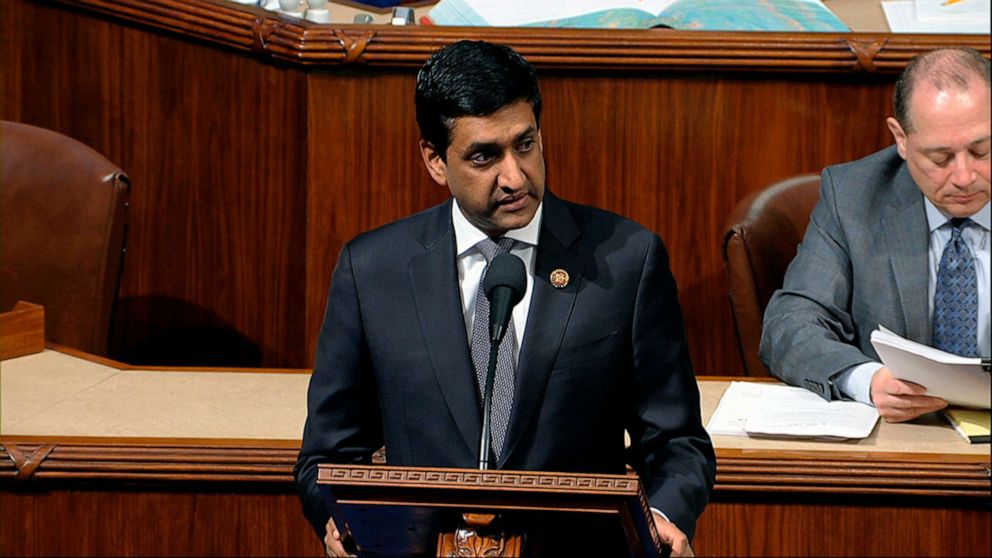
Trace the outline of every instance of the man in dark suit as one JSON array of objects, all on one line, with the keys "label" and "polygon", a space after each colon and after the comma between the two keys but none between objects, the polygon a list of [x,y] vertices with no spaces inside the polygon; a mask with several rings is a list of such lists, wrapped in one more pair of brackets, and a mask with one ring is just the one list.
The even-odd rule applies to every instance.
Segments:
[{"label": "man in dark suit", "polygon": [[[897,379],[883,366],[870,342],[871,332],[880,325],[912,340],[966,356],[988,356],[990,340],[989,297],[990,153],[990,62],[973,49],[941,49],[912,60],[895,86],[895,117],[886,121],[897,144],[856,162],[828,167],[822,173],[820,197],[797,255],[787,271],[783,288],[775,293],[766,310],[760,354],[773,373],[789,383],[807,388],[827,399],[849,398],[875,405],[882,417],[891,422],[906,421],[946,406],[945,400],[927,395],[925,387]],[[951,294],[962,293],[966,282],[969,286],[965,303],[955,303]]]},{"label": "man in dark suit", "polygon": [[[476,467],[482,419],[479,382],[488,357],[488,343],[478,339],[479,286],[495,246],[521,258],[526,270],[526,294],[516,307],[498,355],[509,373],[497,374],[496,389],[504,391],[493,411],[493,452],[498,469],[623,473],[627,462],[640,474],[655,512],[655,525],[676,554],[691,554],[689,542],[714,482],[715,460],[709,438],[701,423],[698,390],[690,364],[676,288],[661,239],[637,224],[604,211],[563,201],[546,190],[540,118],[541,98],[534,69],[511,48],[465,40],[436,52],[418,74],[416,104],[423,160],[432,178],[453,194],[446,203],[357,237],[343,248],[334,273],[308,397],[308,416],[296,474],[305,512],[331,554],[343,553],[342,538],[317,490],[314,479],[319,462],[364,463],[384,443],[389,465]],[[624,429],[631,437],[625,450]]]}]

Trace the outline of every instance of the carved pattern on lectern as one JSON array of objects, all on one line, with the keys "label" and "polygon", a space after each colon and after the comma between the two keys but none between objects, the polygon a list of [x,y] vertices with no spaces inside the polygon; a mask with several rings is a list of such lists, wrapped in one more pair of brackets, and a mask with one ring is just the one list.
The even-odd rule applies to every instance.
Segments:
[{"label": "carved pattern on lectern", "polygon": [[441,470],[415,470],[393,469],[386,467],[352,467],[332,467],[329,480],[350,482],[358,484],[386,481],[418,485],[427,484],[450,484],[484,486],[503,488],[525,488],[534,487],[576,490],[586,492],[615,491],[627,492],[637,490],[636,478],[629,477],[615,478],[603,478],[596,476],[557,475],[546,473],[508,472],[497,471],[485,472],[481,471]]},{"label": "carved pattern on lectern", "polygon": [[651,510],[650,505],[645,493],[642,490],[639,494],[639,503],[644,517],[652,518],[648,525],[651,538],[655,545],[658,546],[659,544],[667,546],[661,539],[654,522],[654,512]]},{"label": "carved pattern on lectern", "polygon": [[455,531],[454,538],[454,548],[450,556],[457,557],[495,557],[504,555],[506,548],[506,539],[501,536],[487,536],[479,533],[473,529],[460,528]]}]

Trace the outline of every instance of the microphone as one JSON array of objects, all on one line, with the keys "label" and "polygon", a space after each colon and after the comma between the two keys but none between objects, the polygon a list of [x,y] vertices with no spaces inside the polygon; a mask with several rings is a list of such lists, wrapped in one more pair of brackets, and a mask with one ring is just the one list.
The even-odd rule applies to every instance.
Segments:
[{"label": "microphone", "polygon": [[505,253],[495,257],[490,264],[483,283],[483,291],[490,304],[490,341],[498,344],[506,333],[511,315],[512,308],[522,299],[526,289],[526,272],[522,261],[516,256],[509,253]]},{"label": "microphone", "polygon": [[483,395],[483,413],[482,430],[480,438],[479,470],[489,470],[489,457],[491,442],[491,412],[494,378],[500,344],[507,331],[513,308],[522,299],[526,289],[526,273],[523,263],[518,257],[508,253],[504,253],[495,257],[489,265],[482,286],[485,295],[490,304],[490,345],[489,358]]}]

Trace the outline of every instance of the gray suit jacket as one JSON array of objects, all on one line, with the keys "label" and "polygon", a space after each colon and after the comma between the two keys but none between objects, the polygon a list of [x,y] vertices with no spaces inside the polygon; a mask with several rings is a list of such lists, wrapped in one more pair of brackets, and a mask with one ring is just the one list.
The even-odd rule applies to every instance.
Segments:
[{"label": "gray suit jacket", "polygon": [[854,162],[828,167],[822,173],[820,198],[795,260],[789,266],[782,289],[776,292],[766,309],[760,355],[773,374],[792,385],[805,387],[828,400],[841,397],[829,379],[851,366],[879,359],[870,342],[870,334],[879,324],[920,343],[932,342],[928,308],[928,249],[929,237],[923,196],[908,172],[908,168],[893,146]]}]

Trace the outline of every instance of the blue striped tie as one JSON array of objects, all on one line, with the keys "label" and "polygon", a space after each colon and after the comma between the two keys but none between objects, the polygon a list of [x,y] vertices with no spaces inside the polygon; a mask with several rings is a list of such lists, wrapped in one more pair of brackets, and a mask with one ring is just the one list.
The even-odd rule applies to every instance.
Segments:
[{"label": "blue striped tie", "polygon": [[934,301],[933,326],[933,341],[936,348],[961,356],[972,357],[978,356],[977,337],[978,299],[978,289],[974,258],[962,237],[962,231],[970,220],[965,218],[951,219],[952,235],[945,247],[939,264]]}]

